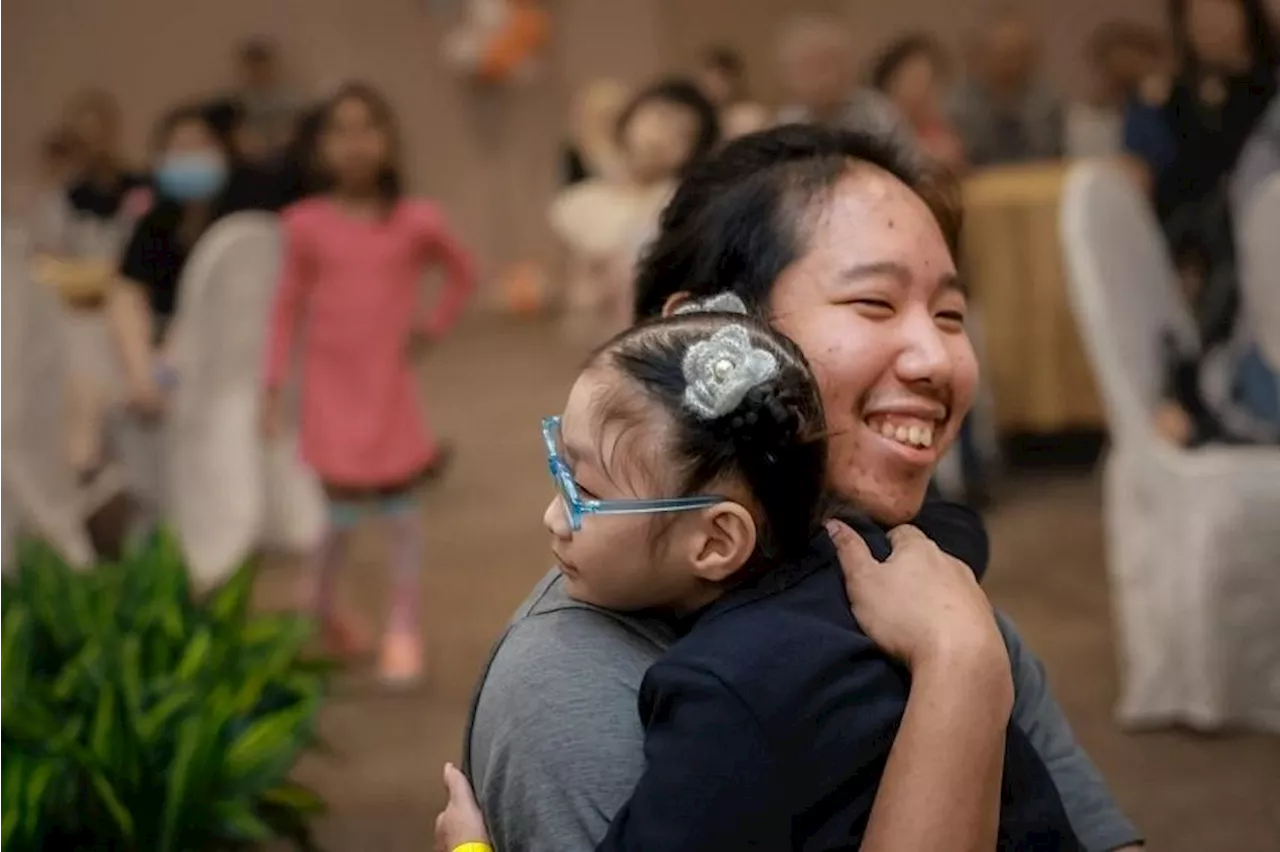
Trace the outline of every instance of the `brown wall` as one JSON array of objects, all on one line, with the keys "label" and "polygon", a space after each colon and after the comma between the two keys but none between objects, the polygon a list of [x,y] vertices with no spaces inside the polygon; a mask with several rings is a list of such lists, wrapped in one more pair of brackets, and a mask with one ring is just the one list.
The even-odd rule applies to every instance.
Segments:
[{"label": "brown wall", "polygon": [[[557,41],[539,82],[514,92],[480,94],[451,76],[438,59],[438,36],[462,0],[9,0],[3,4],[3,171],[6,187],[25,179],[37,141],[68,93],[90,82],[116,91],[125,105],[128,148],[142,158],[148,128],[165,106],[197,93],[212,92],[228,82],[232,47],[247,34],[264,34],[277,38],[300,91],[309,92],[356,74],[383,88],[398,107],[407,143],[409,176],[415,189],[441,199],[462,233],[487,260],[489,269],[516,258],[548,256],[542,209],[556,179],[557,150],[568,94],[586,79],[607,73],[637,82],[663,69],[689,65],[706,42],[721,41],[739,46],[747,56],[762,97],[776,96],[770,76],[777,27],[799,9],[819,9],[848,15],[865,55],[884,39],[907,28],[928,27],[958,46],[986,0],[547,0]],[[1077,84],[1082,76],[1079,54],[1083,36],[1099,21],[1118,14],[1157,21],[1163,4],[1154,0],[1024,0],[1023,6],[1046,25],[1049,72],[1064,85]]]}]

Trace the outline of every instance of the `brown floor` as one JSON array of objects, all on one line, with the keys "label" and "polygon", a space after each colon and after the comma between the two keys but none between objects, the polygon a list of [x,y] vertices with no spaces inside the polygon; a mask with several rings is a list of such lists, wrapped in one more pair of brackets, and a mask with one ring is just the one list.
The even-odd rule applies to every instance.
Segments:
[{"label": "brown floor", "polygon": [[[429,541],[425,596],[431,648],[431,676],[422,691],[400,695],[382,693],[359,675],[350,676],[330,702],[321,727],[338,756],[307,759],[300,774],[327,795],[333,810],[322,826],[321,839],[329,850],[430,850],[433,819],[442,803],[439,769],[444,761],[458,758],[460,735],[473,683],[496,633],[548,563],[540,513],[550,492],[537,429],[539,416],[559,410],[582,352],[564,346],[549,326],[489,325],[468,328],[433,353],[428,369],[427,393],[435,426],[458,444],[454,467],[426,498]],[[1029,644],[1041,654],[1076,733],[1109,780],[1116,795],[1159,852],[1262,852],[1280,849],[1280,738],[1251,735],[1209,737],[1182,732],[1126,734],[1110,718],[1116,690],[1095,478],[1077,475],[1012,483],[989,519],[996,554],[986,584],[994,600],[1017,620]],[[345,581],[350,594],[372,618],[382,610],[381,544],[374,528],[362,539]],[[275,600],[288,587],[288,568],[269,572],[264,597]]]}]

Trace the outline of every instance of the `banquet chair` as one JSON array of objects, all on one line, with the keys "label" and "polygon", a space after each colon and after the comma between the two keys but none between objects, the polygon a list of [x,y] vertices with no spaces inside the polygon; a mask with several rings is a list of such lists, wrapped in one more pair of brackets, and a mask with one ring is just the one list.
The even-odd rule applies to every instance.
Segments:
[{"label": "banquet chair", "polygon": [[92,561],[92,550],[85,527],[80,497],[71,464],[70,452],[67,363],[57,297],[31,275],[27,239],[22,232],[5,226],[3,234],[3,304],[0,310],[3,326],[3,366],[2,391],[3,433],[2,486],[3,494],[2,565],[5,571],[13,569],[17,534],[29,532],[42,538],[74,566],[88,566]]},{"label": "banquet chair", "polygon": [[1250,338],[1257,344],[1268,364],[1280,369],[1280,174],[1275,174],[1256,190],[1246,208],[1238,229],[1238,248],[1243,322],[1247,325]]},{"label": "banquet chair", "polygon": [[168,361],[174,373],[166,431],[166,466],[171,520],[184,549],[197,585],[208,586],[223,579],[260,545],[298,551],[314,546],[323,530],[324,504],[319,482],[299,459],[295,429],[290,426],[278,440],[267,443],[261,434],[262,400],[261,368],[269,315],[281,254],[279,225],[271,213],[240,213],[219,221],[200,239],[183,274]]},{"label": "banquet chair", "polygon": [[1196,346],[1194,323],[1180,293],[1176,271],[1149,205],[1118,165],[1093,161],[1074,166],[1067,180],[1060,214],[1070,299],[1103,398],[1110,429],[1110,443],[1104,463],[1104,503],[1108,566],[1116,625],[1120,677],[1119,720],[1129,726],[1183,724],[1205,730],[1241,724],[1280,730],[1280,525],[1280,450],[1261,446],[1211,446],[1187,450],[1164,441],[1154,430],[1152,417],[1164,384],[1161,349],[1165,334],[1173,334],[1182,345]]}]

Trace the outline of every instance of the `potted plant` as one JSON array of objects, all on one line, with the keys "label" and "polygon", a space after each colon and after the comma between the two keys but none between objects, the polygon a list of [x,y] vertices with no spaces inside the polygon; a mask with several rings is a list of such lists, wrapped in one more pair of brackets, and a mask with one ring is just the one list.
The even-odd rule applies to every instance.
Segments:
[{"label": "potted plant", "polygon": [[310,821],[323,807],[318,796],[289,777],[301,752],[315,745],[314,726],[326,685],[329,665],[305,656],[313,625],[303,618],[250,612],[254,566],[244,566],[222,587],[199,599],[192,595],[180,551],[171,536],[158,535],[119,561],[77,573],[44,544],[23,543],[15,576],[3,582],[2,730],[3,772],[3,847],[7,850],[124,850],[180,852],[247,848],[266,841],[286,838],[300,848],[312,848]]}]

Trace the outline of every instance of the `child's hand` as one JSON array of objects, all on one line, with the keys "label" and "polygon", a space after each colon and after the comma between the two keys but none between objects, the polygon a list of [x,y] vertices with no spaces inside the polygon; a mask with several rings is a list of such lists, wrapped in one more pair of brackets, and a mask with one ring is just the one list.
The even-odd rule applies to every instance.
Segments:
[{"label": "child's hand", "polygon": [[425,356],[433,345],[435,340],[435,334],[428,330],[421,329],[413,332],[410,337],[409,342],[409,355],[410,359],[415,361]]},{"label": "child's hand", "polygon": [[469,781],[463,773],[450,763],[445,763],[443,778],[449,797],[447,805],[437,818],[435,828],[435,852],[448,852],[465,843],[477,843],[488,844],[489,840],[482,813],[476,801]]}]

